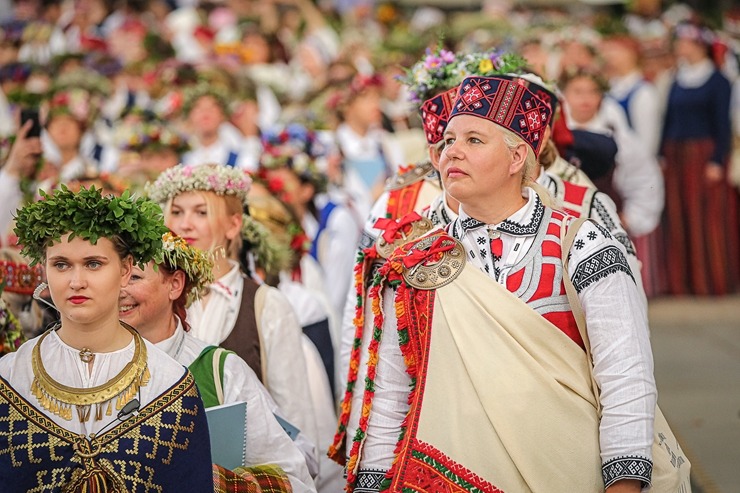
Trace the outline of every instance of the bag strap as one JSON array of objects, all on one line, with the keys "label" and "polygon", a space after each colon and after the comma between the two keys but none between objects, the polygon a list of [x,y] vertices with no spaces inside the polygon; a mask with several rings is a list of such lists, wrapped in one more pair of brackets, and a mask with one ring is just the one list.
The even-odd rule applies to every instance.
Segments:
[{"label": "bag strap", "polygon": [[254,310],[258,336],[259,336],[259,344],[262,381],[263,386],[268,389],[267,359],[265,351],[265,346],[262,328],[262,314],[266,295],[269,288],[266,284],[261,284],[256,291],[254,299]]},{"label": "bag strap", "polygon": [[212,358],[212,364],[213,372],[214,384],[219,405],[222,405],[224,402],[224,398],[222,377],[221,366],[221,356],[225,351],[223,348],[219,347],[213,351]]},{"label": "bag strap", "polygon": [[597,410],[600,417],[602,409],[599,396],[599,388],[593,374],[593,361],[590,342],[586,327],[586,320],[582,305],[570,277],[568,270],[568,259],[570,250],[574,242],[577,233],[585,222],[589,220],[587,217],[580,217],[567,224],[567,218],[564,218],[561,224],[561,248],[563,271],[563,281],[570,307],[578,327],[579,331],[589,363],[589,374],[597,404]]}]

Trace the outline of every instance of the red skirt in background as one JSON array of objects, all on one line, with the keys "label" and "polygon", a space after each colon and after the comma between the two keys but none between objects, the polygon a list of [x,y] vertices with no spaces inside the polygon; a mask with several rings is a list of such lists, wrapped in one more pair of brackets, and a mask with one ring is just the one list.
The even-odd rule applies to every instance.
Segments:
[{"label": "red skirt in background", "polygon": [[737,191],[726,178],[718,183],[707,183],[703,173],[715,146],[711,139],[686,141],[669,141],[664,144],[665,170],[665,208],[663,224],[663,252],[662,261],[666,282],[666,292],[675,295],[722,295],[736,292],[738,288],[739,269],[738,264],[740,258]]}]

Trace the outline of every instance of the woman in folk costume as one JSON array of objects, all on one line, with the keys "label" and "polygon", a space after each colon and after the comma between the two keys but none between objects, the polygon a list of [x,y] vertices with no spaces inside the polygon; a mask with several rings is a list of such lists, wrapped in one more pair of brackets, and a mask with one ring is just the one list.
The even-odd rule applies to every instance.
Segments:
[{"label": "woman in folk costume", "polygon": [[165,223],[175,233],[194,246],[215,253],[214,274],[215,281],[209,286],[209,293],[188,307],[188,318],[194,336],[209,344],[218,345],[233,351],[246,361],[275,400],[287,419],[309,437],[315,436],[315,418],[310,405],[309,385],[306,375],[306,365],[301,346],[302,331],[289,301],[276,289],[261,283],[254,274],[250,250],[256,247],[241,240],[244,223],[254,221],[248,214],[247,194],[252,183],[246,171],[221,165],[206,164],[198,166],[179,165],[162,173],[155,182],[148,184],[147,191],[152,200],[165,204]]},{"label": "woman in folk costume", "polygon": [[0,439],[0,481],[5,491],[49,490],[74,492],[95,491],[147,491],[187,484],[195,491],[210,491],[212,485],[209,435],[203,406],[192,374],[117,318],[119,292],[128,282],[134,262],[141,265],[161,254],[162,234],[166,231],[159,206],[143,199],[103,197],[98,189],[83,190],[75,194],[64,188],[18,211],[16,232],[24,253],[35,262],[44,262],[51,297],[60,315],[60,321],[51,329],[0,360],[0,415],[4,424]]},{"label": "woman in folk costume", "polygon": [[[362,252],[372,247],[381,232],[376,224],[386,224],[413,211],[427,217],[434,225],[445,226],[457,218],[458,201],[443,191],[437,171],[443,143],[443,135],[462,74],[474,74],[482,76],[509,75],[516,74],[523,84],[531,85],[556,111],[557,103],[556,90],[548,88],[542,80],[533,74],[523,73],[525,61],[517,55],[496,50],[487,52],[456,55],[444,50],[429,54],[410,69],[406,82],[410,87],[412,101],[421,102],[420,113],[424,123],[430,161],[406,170],[394,177],[386,192],[376,203],[365,225],[358,253],[366,265],[355,267],[365,269],[364,282],[369,282],[371,274],[385,260]],[[591,216],[611,231],[619,228],[619,220],[613,207],[606,203],[601,207],[593,207],[595,190],[586,187],[593,186],[584,174],[561,158],[551,136],[567,132],[562,117],[543,134],[541,163],[544,170],[537,169],[539,183],[547,188],[560,208],[566,201],[570,208]],[[357,294],[353,288],[348,295],[343,314],[342,343],[340,349],[340,368],[346,371],[354,338],[354,323]],[[340,388],[345,389],[347,373],[340,372]],[[625,234],[619,237],[629,241]]]},{"label": "woman in folk costume", "polygon": [[[462,74],[492,75],[514,71],[524,64],[524,60],[515,55],[494,50],[485,53],[457,54],[439,47],[433,51],[429,48],[424,56],[410,68],[403,81],[408,87],[410,101],[419,106],[419,114],[422,120],[430,160],[402,167],[389,181],[383,193],[374,204],[365,222],[356,254],[361,259],[355,267],[356,274],[363,278],[362,283],[356,278],[353,287],[347,294],[342,315],[340,355],[339,389],[343,391],[346,386],[347,370],[354,338],[354,321],[357,296],[366,296],[364,283],[371,279],[371,274],[384,259],[362,254],[366,249],[373,246],[382,230],[378,225],[403,217],[412,212],[423,214],[436,225],[446,225],[457,217],[457,202],[443,191],[436,168],[439,160],[442,138]],[[364,274],[358,272],[364,268]]]},{"label": "woman in folk costume", "polygon": [[[459,217],[444,230],[435,230],[412,242],[375,243],[389,258],[373,280],[370,308],[358,307],[358,326],[370,316],[376,329],[356,341],[348,388],[355,387],[359,352],[370,353],[365,390],[342,411],[339,436],[331,452],[337,460],[347,460],[349,490],[364,491],[446,488],[450,491],[610,491],[638,491],[651,481],[651,453],[656,395],[645,307],[621,246],[603,227],[587,222],[571,232],[572,248],[560,248],[570,216],[545,206],[535,191],[524,185],[538,164],[536,160],[551,113],[550,107],[520,82],[504,77],[468,77],[462,83],[445,132],[439,168],[446,191],[460,202]],[[580,331],[573,311],[582,303],[588,332]],[[603,414],[599,421],[591,371],[598,387]],[[575,287],[571,306],[565,285],[570,278]],[[424,231],[418,221],[411,227]],[[593,356],[593,371],[586,355]],[[617,306],[631,308],[618,313]]]},{"label": "woman in folk costume", "polygon": [[[255,221],[245,233],[245,240],[256,243],[264,243],[253,239],[267,234],[273,238],[274,247],[273,252],[255,251],[255,268],[266,283],[276,287],[290,301],[303,331],[302,343],[313,412],[316,420],[316,436],[309,436],[317,445],[319,450],[325,450],[331,442],[336,424],[336,406],[331,386],[334,369],[333,343],[329,329],[328,301],[322,294],[311,288],[293,275],[300,268],[302,256],[307,255],[304,249],[295,250],[291,248],[295,237],[291,232],[302,231],[295,216],[288,206],[272,195],[257,181],[249,192],[250,212]],[[315,482],[318,492],[332,492],[341,490],[343,470],[323,453],[319,457],[319,470]],[[280,261],[282,256],[288,261]]]},{"label": "woman in folk costume", "polygon": [[[608,195],[596,189],[593,185],[581,184],[563,179],[559,170],[566,169],[557,163],[565,161],[559,154],[554,142],[553,134],[557,131],[551,120],[542,138],[542,151],[538,157],[539,166],[534,170],[533,181],[544,188],[553,200],[549,205],[575,217],[587,217],[604,228],[618,241],[623,245],[631,271],[636,274],[635,281],[640,292],[644,296],[640,267],[635,248],[627,232],[622,225],[616,204]],[[550,107],[553,115],[562,110],[557,95],[558,89],[551,84],[547,84],[537,75],[530,73],[519,73],[514,80],[526,87]]]},{"label": "woman in folk costume", "polygon": [[[304,457],[280,425],[273,414],[276,405],[251,368],[237,355],[201,341],[190,334],[186,308],[190,303],[204,294],[209,284],[213,282],[213,260],[210,255],[190,245],[184,239],[167,232],[163,237],[164,257],[155,270],[153,261],[144,267],[134,266],[128,285],[122,289],[120,300],[120,319],[136,327],[141,335],[190,370],[194,377],[206,408],[237,402],[247,402],[247,417],[245,441],[244,469],[234,471],[242,482],[258,484],[265,480],[286,486],[273,491],[288,491],[299,492],[315,491]],[[220,473],[235,482],[234,474],[221,468]]]},{"label": "woman in folk costume", "polygon": [[711,31],[696,25],[686,23],[676,26],[674,52],[679,63],[668,96],[661,147],[662,163],[666,186],[666,207],[663,225],[666,250],[664,268],[667,274],[667,290],[672,294],[722,295],[735,292],[740,284],[738,280],[738,236],[737,191],[728,182],[728,165],[732,140],[730,115],[731,85],[709,56],[714,37]]}]

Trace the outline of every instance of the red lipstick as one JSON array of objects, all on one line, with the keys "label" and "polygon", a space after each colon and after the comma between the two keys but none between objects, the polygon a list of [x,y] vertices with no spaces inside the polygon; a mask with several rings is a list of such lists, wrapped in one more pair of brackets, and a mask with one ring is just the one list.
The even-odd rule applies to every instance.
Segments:
[{"label": "red lipstick", "polygon": [[88,300],[89,300],[89,298],[84,296],[73,296],[67,299],[74,304],[81,304]]}]

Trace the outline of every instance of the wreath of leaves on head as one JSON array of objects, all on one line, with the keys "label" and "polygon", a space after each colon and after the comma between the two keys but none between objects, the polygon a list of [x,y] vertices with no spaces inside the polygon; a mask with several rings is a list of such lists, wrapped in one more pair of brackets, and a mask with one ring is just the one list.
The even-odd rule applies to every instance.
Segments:
[{"label": "wreath of leaves on head", "polygon": [[65,185],[51,193],[40,191],[42,199],[18,210],[14,232],[18,238],[18,244],[22,246],[21,254],[31,259],[31,266],[43,260],[48,246],[60,240],[63,235],[70,234],[69,239],[79,237],[95,245],[100,238],[120,238],[127,247],[136,264],[142,268],[151,260],[160,263],[162,258],[162,235],[168,231],[164,224],[162,210],[159,205],[152,201],[141,197],[134,199],[127,190],[119,197],[111,196],[103,196],[101,190],[93,186],[88,189],[83,187],[77,192],[70,191]]},{"label": "wreath of leaves on head", "polygon": [[213,97],[226,116],[230,115],[229,97],[225,89],[217,85],[205,81],[201,81],[196,84],[185,89],[183,93],[183,97],[182,114],[188,115],[197,101],[202,97],[207,96]]},{"label": "wreath of leaves on head", "polygon": [[243,241],[248,244],[250,251],[254,254],[256,263],[265,270],[268,275],[276,275],[292,266],[293,253],[288,246],[277,240],[267,227],[262,224],[252,217],[245,214],[243,217],[243,223],[241,234]]},{"label": "wreath of leaves on head", "polygon": [[199,249],[190,245],[182,238],[168,231],[162,236],[163,246],[163,262],[171,268],[182,270],[188,278],[191,286],[187,295],[186,307],[190,305],[193,301],[203,296],[207,291],[209,285],[214,282],[213,268],[214,264],[214,255],[210,252]]}]

